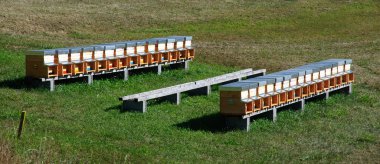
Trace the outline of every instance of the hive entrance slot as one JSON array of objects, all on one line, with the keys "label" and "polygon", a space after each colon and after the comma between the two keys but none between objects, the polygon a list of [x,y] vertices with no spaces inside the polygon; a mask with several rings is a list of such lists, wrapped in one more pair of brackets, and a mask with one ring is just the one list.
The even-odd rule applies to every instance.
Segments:
[{"label": "hive entrance slot", "polygon": [[324,89],[324,83],[323,82],[319,82],[315,85],[317,85],[317,89],[316,92],[318,93],[323,91]]},{"label": "hive entrance slot", "polygon": [[148,55],[143,55],[145,56],[140,56],[140,65],[143,65],[148,64]]},{"label": "hive entrance slot", "polygon": [[103,60],[105,61],[98,61],[98,68],[97,66],[98,70],[106,70],[107,68],[107,61]]},{"label": "hive entrance slot", "polygon": [[117,69],[118,63],[117,65],[118,61],[119,60],[115,59],[113,60],[109,60],[108,63],[108,68],[109,70],[116,69]]},{"label": "hive entrance slot", "polygon": [[159,60],[161,55],[159,54],[152,54],[150,58],[151,58],[150,64],[157,63]]},{"label": "hive entrance slot", "polygon": [[83,63],[79,63],[81,64],[74,64],[74,72],[75,74],[79,74],[84,72]]},{"label": "hive entrance slot", "polygon": [[86,72],[91,72],[95,71],[96,67],[96,63],[94,62],[90,62],[85,64],[86,66]]},{"label": "hive entrance slot", "polygon": [[138,65],[138,57],[136,56],[132,56],[134,57],[130,57],[130,66],[133,66]]},{"label": "hive entrance slot", "polygon": [[161,56],[161,62],[167,62],[169,59],[169,53],[163,53]]},{"label": "hive entrance slot", "polygon": [[119,68],[123,68],[128,66],[127,63],[127,58],[122,58],[120,59],[119,60]]},{"label": "hive entrance slot", "polygon": [[186,57],[186,51],[179,51],[179,59],[185,59]]},{"label": "hive entrance slot", "polygon": [[177,59],[177,54],[174,52],[169,52],[170,56],[170,61],[176,61]]},{"label": "hive entrance slot", "polygon": [[342,76],[337,76],[336,79],[336,86],[341,86],[342,84]]}]

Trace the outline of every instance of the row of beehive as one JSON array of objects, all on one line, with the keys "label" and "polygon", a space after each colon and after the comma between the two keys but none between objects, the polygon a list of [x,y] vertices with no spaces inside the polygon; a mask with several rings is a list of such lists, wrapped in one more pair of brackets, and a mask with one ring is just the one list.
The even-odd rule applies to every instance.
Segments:
[{"label": "row of beehive", "polygon": [[225,115],[243,115],[262,110],[274,107],[303,98],[312,96],[330,89],[354,82],[354,75],[351,69],[352,59],[331,59],[323,61],[309,64],[291,69],[270,74],[224,85],[219,87],[220,93],[220,112]]},{"label": "row of beehive", "polygon": [[115,70],[132,67],[137,67],[149,65],[153,65],[163,63],[172,63],[185,60],[192,60],[195,55],[194,48],[191,46],[192,36],[172,36],[164,38],[155,38],[144,40],[119,42],[77,47],[42,50],[34,50],[26,52],[26,76],[38,78],[48,78],[60,76],[68,76]]}]

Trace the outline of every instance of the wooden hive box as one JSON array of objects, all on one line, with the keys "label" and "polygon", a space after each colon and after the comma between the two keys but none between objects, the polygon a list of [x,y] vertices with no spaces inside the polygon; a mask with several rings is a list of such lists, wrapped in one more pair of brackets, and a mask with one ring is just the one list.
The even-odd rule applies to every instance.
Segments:
[{"label": "wooden hive box", "polygon": [[193,59],[195,56],[195,51],[193,47],[192,46],[192,36],[185,36],[185,41],[186,55],[186,59]]},{"label": "wooden hive box", "polygon": [[82,58],[84,62],[85,73],[87,74],[91,73],[96,72],[96,61],[94,57],[94,47],[90,46],[85,46],[80,48],[82,48]]},{"label": "wooden hive box", "polygon": [[59,48],[61,49],[56,49],[56,53],[58,57],[58,76],[71,76],[73,73],[73,64],[74,63],[70,62],[69,52],[71,51],[67,48]]},{"label": "wooden hive box", "polygon": [[[176,52],[175,48],[175,44],[176,40],[172,38],[166,38],[166,42],[165,51],[162,51],[162,45],[161,48],[159,46],[159,51],[162,53],[161,58],[161,59],[160,63],[164,63],[170,61],[171,61],[172,56],[178,53]],[[177,58],[176,56],[175,58]]]},{"label": "wooden hive box", "polygon": [[70,53],[69,51],[70,60],[73,64],[73,75],[85,74],[85,68],[82,55],[81,56],[82,50],[82,48],[80,47],[71,47],[73,48],[69,48]]},{"label": "wooden hive box", "polygon": [[109,70],[113,70],[118,69],[119,61],[115,54],[116,47],[114,43],[113,45],[112,43],[110,44],[101,44],[97,46],[103,46],[104,48],[104,57],[105,57],[107,62],[106,63],[106,69]]},{"label": "wooden hive box", "polygon": [[255,107],[255,103],[254,102],[250,97],[255,97],[254,95],[257,87],[257,83],[249,83],[235,82],[229,84],[223,85],[219,87],[220,95],[220,112],[225,115],[244,115],[253,112]]},{"label": "wooden hive box", "polygon": [[[286,86],[282,86],[284,87],[287,93],[286,94],[288,98],[287,97],[287,102],[293,101],[294,100],[301,97],[298,97],[296,97],[295,93],[297,89],[298,94],[299,92],[299,96],[300,96],[300,87],[297,85],[298,81],[298,73],[294,72],[291,72],[282,71],[278,72],[270,74],[271,75],[279,75],[281,76],[290,78],[289,80],[289,88],[285,88]],[[288,82],[287,80],[284,80],[284,84]]]},{"label": "wooden hive box", "polygon": [[287,70],[289,71],[293,71],[297,73],[298,73],[298,84],[301,88],[301,98],[309,96],[309,85],[313,84],[312,83],[312,77],[313,69],[306,67],[297,67],[295,68]]},{"label": "wooden hive box", "polygon": [[94,45],[92,46],[94,49],[94,58],[96,61],[96,72],[108,71],[107,70],[107,59],[105,57],[104,50],[105,52],[105,47],[101,45]]},{"label": "wooden hive box", "polygon": [[121,69],[123,68],[127,68],[129,66],[128,59],[126,55],[126,44],[121,42],[117,42],[113,43],[109,43],[115,45],[115,56],[118,60],[117,64],[117,68]]},{"label": "wooden hive box", "polygon": [[26,70],[26,75],[27,77],[38,78],[48,78],[57,77],[58,75],[58,60],[56,55],[56,51],[51,49],[49,50],[34,50],[28,51],[24,54],[26,54],[25,58]]},{"label": "wooden hive box", "polygon": [[126,54],[128,59],[127,60],[129,64],[129,67],[134,67],[139,66],[140,57],[141,56],[137,55],[137,46],[135,41],[127,41],[129,42],[125,42],[126,46]]},{"label": "wooden hive box", "polygon": [[145,40],[139,40],[135,41],[136,43],[136,53],[139,57],[138,65],[141,66],[148,65],[149,57],[150,55],[147,53],[148,51],[146,47],[147,47],[147,44]]},{"label": "wooden hive box", "polygon": [[161,54],[158,50],[159,42],[161,42],[160,47],[161,49],[163,44],[164,46],[163,48],[165,49],[165,45],[166,39],[164,38],[154,38],[146,40],[147,44],[146,45],[146,52],[150,55],[148,63],[151,64],[156,64],[160,62]]}]

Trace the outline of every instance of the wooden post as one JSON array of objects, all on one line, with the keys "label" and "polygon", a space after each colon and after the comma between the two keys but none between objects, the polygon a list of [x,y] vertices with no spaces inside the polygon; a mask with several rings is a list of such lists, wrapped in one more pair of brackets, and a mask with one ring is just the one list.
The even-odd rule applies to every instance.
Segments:
[{"label": "wooden post", "polygon": [[21,115],[20,120],[18,131],[18,133],[17,137],[20,138],[21,136],[24,124],[25,123],[26,111],[22,111]]}]

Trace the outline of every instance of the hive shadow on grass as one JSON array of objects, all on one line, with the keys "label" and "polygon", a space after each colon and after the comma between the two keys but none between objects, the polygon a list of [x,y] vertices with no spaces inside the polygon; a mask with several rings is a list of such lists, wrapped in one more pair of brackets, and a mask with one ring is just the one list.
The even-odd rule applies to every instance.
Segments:
[{"label": "hive shadow on grass", "polygon": [[27,84],[25,80],[25,78],[16,78],[16,79],[0,81],[0,88],[4,88],[21,89],[32,88],[33,86]]},{"label": "hive shadow on grass", "polygon": [[224,133],[228,131],[229,130],[225,125],[225,121],[223,117],[218,113],[215,113],[207,115],[197,118],[194,118],[189,120],[185,122],[174,125],[175,126],[178,128],[189,129],[195,131],[205,131],[215,133]]}]

